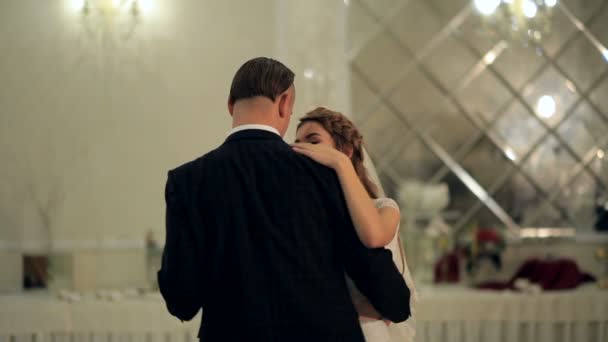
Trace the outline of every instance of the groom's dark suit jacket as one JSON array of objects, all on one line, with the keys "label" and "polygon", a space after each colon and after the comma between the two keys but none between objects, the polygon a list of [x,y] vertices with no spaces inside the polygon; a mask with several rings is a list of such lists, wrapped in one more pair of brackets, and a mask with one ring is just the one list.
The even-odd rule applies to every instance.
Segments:
[{"label": "groom's dark suit jacket", "polygon": [[410,315],[409,300],[410,293],[393,262],[390,250],[365,248],[357,237],[335,172],[295,152],[276,133],[260,130],[245,130],[233,134],[217,149],[169,172],[166,187],[166,240],[161,269],[158,273],[159,286],[170,313],[182,320],[191,320],[202,307],[203,317],[199,336],[204,342],[227,341],[296,341],[363,341],[358,319],[346,286],[345,271],[380,313],[388,319],[397,322],[405,320]]}]

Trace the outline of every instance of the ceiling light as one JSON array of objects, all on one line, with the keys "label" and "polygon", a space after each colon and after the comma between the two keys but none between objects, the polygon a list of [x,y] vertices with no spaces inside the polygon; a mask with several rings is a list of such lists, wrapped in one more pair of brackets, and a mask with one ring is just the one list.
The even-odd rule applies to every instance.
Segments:
[{"label": "ceiling light", "polygon": [[543,95],[545,96],[540,97],[537,104],[537,112],[540,117],[544,118],[548,118],[552,117],[555,113],[556,109],[556,103],[553,97],[548,95]]},{"label": "ceiling light", "polygon": [[497,9],[501,2],[501,0],[475,0],[474,3],[479,12],[480,12],[485,15],[489,15],[491,14]]},{"label": "ceiling light", "polygon": [[522,5],[522,10],[524,14],[527,18],[532,18],[536,16],[538,9],[537,5],[532,1],[530,0],[525,0]]},{"label": "ceiling light", "polygon": [[313,69],[309,68],[304,71],[304,77],[307,79],[313,79],[315,75],[315,73]]},{"label": "ceiling light", "polygon": [[545,0],[544,2],[546,6],[550,7],[554,7],[557,3],[557,0]]}]

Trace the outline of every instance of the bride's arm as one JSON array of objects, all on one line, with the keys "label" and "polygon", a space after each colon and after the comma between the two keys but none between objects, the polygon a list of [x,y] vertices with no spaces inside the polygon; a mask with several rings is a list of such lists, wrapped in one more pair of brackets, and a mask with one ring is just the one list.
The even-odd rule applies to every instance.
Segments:
[{"label": "bride's arm", "polygon": [[338,175],[342,190],[346,199],[348,210],[359,238],[366,247],[371,248],[377,248],[386,246],[394,237],[400,218],[399,210],[389,207],[377,209],[360,180],[349,158],[341,152],[335,149],[325,145],[315,144],[299,143],[293,145],[296,152],[301,153],[313,159],[318,162],[334,169]]},{"label": "bride's arm", "polygon": [[335,170],[338,176],[346,200],[350,215],[359,237],[364,244],[370,248],[384,247],[390,242],[395,235],[400,218],[399,211],[391,207],[377,209],[360,180],[350,160],[346,157],[336,164]]}]

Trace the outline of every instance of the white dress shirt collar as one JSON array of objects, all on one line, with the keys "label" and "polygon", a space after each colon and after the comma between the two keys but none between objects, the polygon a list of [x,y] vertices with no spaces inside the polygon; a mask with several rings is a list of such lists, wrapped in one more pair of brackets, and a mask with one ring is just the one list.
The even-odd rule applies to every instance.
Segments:
[{"label": "white dress shirt collar", "polygon": [[253,129],[262,130],[268,131],[276,134],[280,136],[279,131],[275,128],[267,125],[259,124],[244,124],[246,125],[241,125],[233,128],[229,131],[228,136],[240,131]]}]

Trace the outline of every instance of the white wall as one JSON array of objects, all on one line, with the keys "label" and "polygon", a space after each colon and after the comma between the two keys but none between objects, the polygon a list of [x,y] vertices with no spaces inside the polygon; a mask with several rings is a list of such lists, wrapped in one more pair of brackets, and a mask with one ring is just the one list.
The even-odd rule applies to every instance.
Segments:
[{"label": "white wall", "polygon": [[[230,1],[180,0],[147,0],[157,8],[144,17],[130,40],[119,39],[129,18],[90,25],[92,33],[87,33],[82,18],[70,6],[73,0],[2,0],[0,11],[0,130],[0,241],[29,241],[32,249],[49,238],[54,241],[140,240],[150,228],[162,240],[164,233],[164,213],[163,190],[167,170],[208,151],[222,142],[231,123],[225,104],[231,79],[238,66],[251,57],[262,55],[277,57],[297,71],[298,100],[294,120],[313,105],[345,106],[350,102],[344,90],[344,72],[328,79],[329,66],[340,66],[342,56],[329,52],[340,51],[343,31],[343,1],[313,1],[305,3],[283,0]],[[302,73],[312,62],[324,80],[307,85]],[[50,213],[47,226],[52,226],[49,233],[39,212]],[[301,51],[313,51],[312,58]],[[293,128],[286,139],[293,137]]]},{"label": "white wall", "polygon": [[[158,1],[159,13],[156,17],[145,18],[132,39],[102,48],[96,38],[85,34],[77,16],[61,1],[3,1],[0,22],[0,40],[3,46],[2,75],[4,86],[0,97],[2,157],[12,165],[9,177],[3,177],[3,187],[16,196],[23,196],[23,186],[33,181],[35,196],[43,200],[62,192],[66,197],[59,205],[53,234],[63,239],[142,238],[144,230],[161,228],[163,224],[163,188],[166,170],[216,146],[229,128],[229,116],[225,109],[225,100],[233,72],[245,59],[258,55],[273,55],[275,50],[273,1],[239,2],[243,14],[236,20],[229,20],[237,13],[235,3],[220,1]],[[20,219],[21,202],[4,199],[10,218],[8,230],[23,229],[32,238],[39,235],[36,226],[40,224],[28,197]],[[48,188],[59,186],[57,191]]]}]

